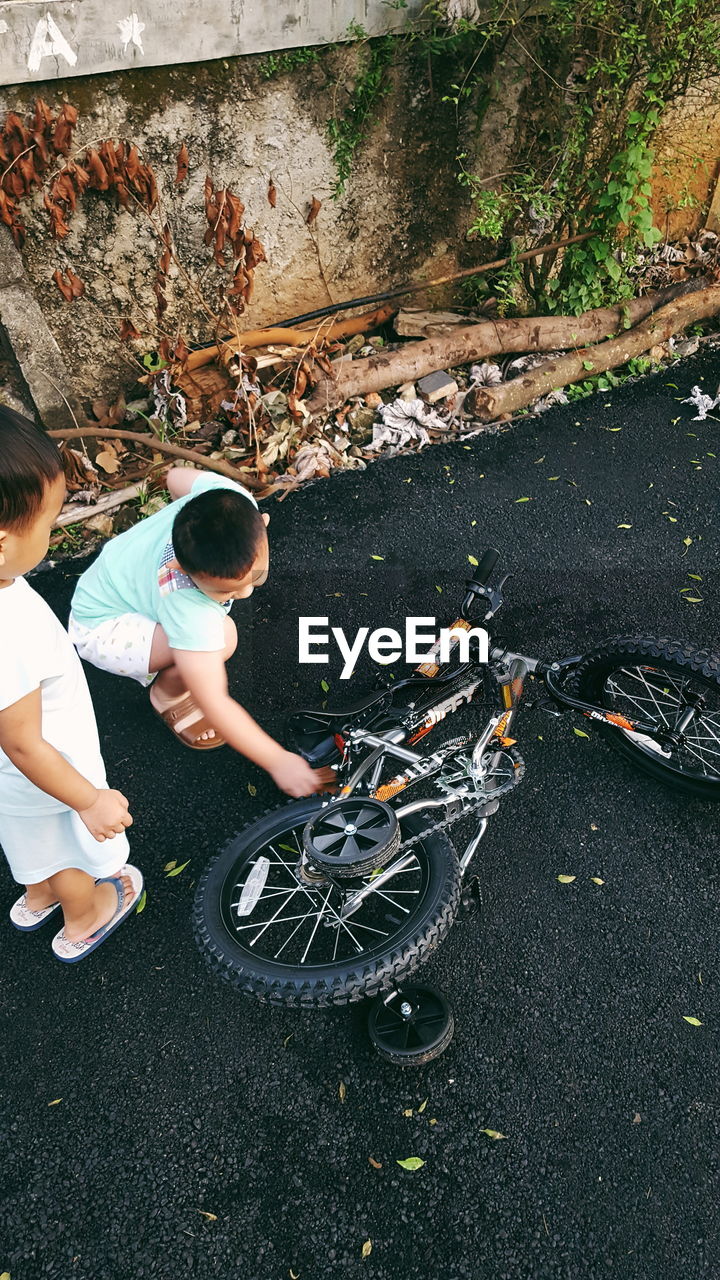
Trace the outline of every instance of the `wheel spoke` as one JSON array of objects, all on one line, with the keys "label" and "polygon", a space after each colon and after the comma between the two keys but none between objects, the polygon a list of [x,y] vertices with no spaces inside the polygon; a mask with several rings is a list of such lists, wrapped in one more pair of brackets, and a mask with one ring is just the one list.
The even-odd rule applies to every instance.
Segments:
[{"label": "wheel spoke", "polygon": [[[230,933],[247,953],[288,968],[333,967],[365,954],[380,953],[422,906],[427,882],[425,855],[414,854],[412,861],[375,890],[369,873],[348,883],[330,880],[306,881],[298,875],[303,857],[302,824],[255,847],[251,856],[238,867],[238,873],[226,889],[224,910]],[[328,824],[318,823],[313,838],[320,837],[331,858],[340,852],[371,857],[384,823],[370,805],[360,806],[350,820],[359,828],[356,834],[345,832],[348,814],[327,814]],[[267,878],[246,920],[238,915],[246,883],[259,859],[267,862]],[[342,914],[343,905],[361,886],[369,891],[348,916]],[[329,819],[338,824],[331,830]]]},{"label": "wheel spoke", "polygon": [[309,939],[300,961],[301,964],[305,962],[311,945],[316,933],[332,890],[332,885],[331,885],[322,904],[320,911],[318,911],[316,921]]},{"label": "wheel spoke", "polygon": [[[681,674],[639,666],[635,668],[623,667],[610,673],[605,682],[605,689],[610,698],[609,705],[625,713],[651,719],[671,730],[676,730],[690,709],[695,716],[685,729],[682,742],[670,745],[671,756],[666,757],[666,767],[676,772],[716,779],[720,773],[720,711],[717,706],[718,692],[690,674]],[[706,705],[708,698],[716,703],[709,710]]]}]

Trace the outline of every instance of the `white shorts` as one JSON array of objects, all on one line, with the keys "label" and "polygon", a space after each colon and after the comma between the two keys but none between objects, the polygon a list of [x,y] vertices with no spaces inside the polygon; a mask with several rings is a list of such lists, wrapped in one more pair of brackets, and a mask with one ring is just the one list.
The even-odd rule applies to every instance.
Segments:
[{"label": "white shorts", "polygon": [[19,884],[35,884],[62,870],[76,869],[86,872],[96,879],[114,874],[129,861],[129,843],[125,833],[119,833],[110,839],[100,842],[95,840],[76,812],[67,809],[45,814],[12,815],[0,812],[0,843],[8,861],[12,875]]},{"label": "white shorts", "polygon": [[149,673],[149,667],[152,643],[157,624],[141,614],[129,613],[105,621],[94,628],[89,628],[70,615],[68,633],[81,658],[102,670],[132,678],[147,687],[154,679],[156,673]]}]

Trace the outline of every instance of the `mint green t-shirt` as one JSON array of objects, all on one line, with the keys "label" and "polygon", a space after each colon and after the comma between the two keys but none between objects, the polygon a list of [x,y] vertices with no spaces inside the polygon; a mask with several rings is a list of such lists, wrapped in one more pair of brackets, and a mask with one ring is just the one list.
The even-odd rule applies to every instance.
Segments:
[{"label": "mint green t-shirt", "polygon": [[213,651],[225,648],[224,621],[232,603],[223,604],[204,595],[185,574],[168,567],[173,558],[172,527],[177,513],[186,502],[211,489],[233,489],[243,494],[257,507],[255,500],[245,488],[233,481],[214,474],[203,474],[195,481],[189,494],[177,500],[107,543],[97,558],[80,577],[71,604],[72,616],[81,624],[91,629],[127,613],[140,614],[162,625],[171,648],[194,651]]}]

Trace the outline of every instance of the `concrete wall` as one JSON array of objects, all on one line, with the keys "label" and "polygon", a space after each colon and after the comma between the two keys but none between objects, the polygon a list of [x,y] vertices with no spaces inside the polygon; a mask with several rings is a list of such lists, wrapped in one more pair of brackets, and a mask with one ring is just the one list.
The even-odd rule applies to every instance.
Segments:
[{"label": "concrete wall", "polygon": [[[243,319],[243,327],[278,321],[328,303],[380,290],[425,270],[440,275],[454,266],[465,197],[455,179],[456,138],[453,106],[442,103],[410,52],[393,73],[393,89],[375,109],[367,140],[359,147],[346,193],[336,202],[331,197],[336,174],[326,135],[326,120],[343,112],[362,51],[350,45],[323,50],[316,63],[286,76],[264,78],[258,56],[79,78],[64,83],[15,86],[0,92],[0,119],[9,109],[27,113],[38,94],[55,108],[66,98],[80,110],[77,147],[109,137],[135,141],[158,175],[163,213],[172,226],[182,270],[171,266],[170,307],[162,328],[172,334],[179,325],[190,340],[211,340],[214,329],[198,292],[188,285],[185,272],[198,284],[210,312],[215,310],[220,275],[202,238],[206,229],[202,188],[208,172],[219,186],[230,186],[247,206],[246,220],[265,245],[268,261],[257,269],[255,297]],[[71,221],[71,234],[61,242],[52,241],[40,192],[23,206],[29,234],[22,254],[29,293],[36,299],[52,339],[59,347],[68,372],[64,393],[84,401],[113,394],[133,380],[133,369],[117,337],[121,317],[130,316],[152,345],[155,304],[152,287],[159,254],[156,234],[146,215],[120,210],[105,193],[87,192]],[[86,283],[86,296],[68,305],[51,279],[56,267],[70,265]],[[177,188],[175,156],[185,141],[190,155],[190,177]],[[311,229],[304,221],[313,195],[324,203]],[[271,209],[267,196],[270,177],[277,187],[277,205]]]},{"label": "concrete wall", "polygon": [[425,0],[407,0],[407,7],[393,8],[381,0],[263,0],[157,0],[4,0],[0,5],[0,84],[61,79],[134,67],[178,64],[344,40],[352,23],[373,36],[404,28],[422,10]]}]

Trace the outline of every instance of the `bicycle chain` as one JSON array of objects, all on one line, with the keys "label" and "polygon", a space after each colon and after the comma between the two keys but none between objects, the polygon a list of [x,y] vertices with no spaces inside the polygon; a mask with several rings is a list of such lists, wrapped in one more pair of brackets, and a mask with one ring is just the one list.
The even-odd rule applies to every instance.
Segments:
[{"label": "bicycle chain", "polygon": [[435,823],[401,843],[397,852],[399,856],[403,854],[432,835],[445,830],[461,819],[468,817],[491,802],[499,799],[517,786],[523,778],[525,770],[525,762],[519,752],[511,748],[501,748],[513,761],[515,772],[514,776],[509,781],[495,789],[492,793],[484,795],[468,805],[464,800],[459,812]]}]

